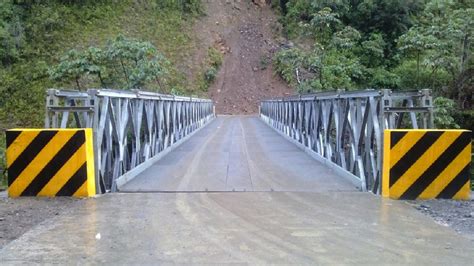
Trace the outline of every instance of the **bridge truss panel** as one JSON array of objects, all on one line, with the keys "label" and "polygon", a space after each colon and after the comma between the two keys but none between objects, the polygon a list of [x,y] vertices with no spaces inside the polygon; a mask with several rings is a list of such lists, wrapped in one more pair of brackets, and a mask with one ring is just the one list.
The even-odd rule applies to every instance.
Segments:
[{"label": "bridge truss panel", "polygon": [[433,128],[432,102],[431,91],[423,90],[411,92],[393,92],[389,90],[365,90],[363,91],[345,91],[327,92],[270,99],[261,102],[260,109],[260,116],[267,124],[305,148],[322,161],[347,176],[363,190],[380,194],[383,148],[383,129],[412,128]]},{"label": "bridge truss panel", "polygon": [[214,106],[211,100],[205,99],[167,95],[141,91],[97,90],[91,89],[86,92],[50,89],[47,96],[45,128],[93,128],[94,134],[94,141],[97,183],[102,192],[117,191],[117,180],[125,174],[137,168],[143,163],[167,150],[172,146],[206,124],[215,117]]}]

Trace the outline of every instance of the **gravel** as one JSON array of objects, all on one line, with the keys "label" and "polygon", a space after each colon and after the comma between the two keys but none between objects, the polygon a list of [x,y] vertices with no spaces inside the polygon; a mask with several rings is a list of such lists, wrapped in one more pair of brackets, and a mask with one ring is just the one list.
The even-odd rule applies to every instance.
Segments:
[{"label": "gravel", "polygon": [[60,214],[67,210],[72,208],[81,202],[81,200],[67,197],[46,198],[28,197],[17,198],[13,199],[6,196],[6,192],[0,192],[0,249],[10,242],[22,235],[38,224],[44,221]]},{"label": "gravel", "polygon": [[414,201],[408,201],[412,205],[418,210],[426,215],[430,216],[436,223],[454,229],[458,233],[466,237],[474,242],[474,199],[466,201],[446,200],[436,200]]}]

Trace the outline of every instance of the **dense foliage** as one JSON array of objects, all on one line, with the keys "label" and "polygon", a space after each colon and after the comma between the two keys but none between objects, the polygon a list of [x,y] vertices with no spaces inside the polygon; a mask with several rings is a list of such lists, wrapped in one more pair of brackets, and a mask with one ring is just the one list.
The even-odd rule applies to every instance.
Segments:
[{"label": "dense foliage", "polygon": [[283,0],[282,21],[287,35],[300,45],[279,52],[275,61],[276,70],[287,81],[298,88],[300,92],[319,90],[371,88],[412,89],[429,88],[433,89],[436,96],[442,96],[454,100],[456,106],[468,109],[472,107],[474,64],[472,47],[474,26],[474,2],[470,0],[343,0],[336,1],[319,0]]}]

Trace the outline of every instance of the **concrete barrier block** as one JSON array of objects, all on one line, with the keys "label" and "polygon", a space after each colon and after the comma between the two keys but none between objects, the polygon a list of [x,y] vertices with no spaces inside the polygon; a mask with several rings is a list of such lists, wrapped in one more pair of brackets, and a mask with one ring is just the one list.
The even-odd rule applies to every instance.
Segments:
[{"label": "concrete barrier block", "polygon": [[469,130],[385,130],[384,139],[382,195],[393,199],[432,199],[436,198],[468,200],[470,196],[471,134]]},{"label": "concrete barrier block", "polygon": [[9,197],[32,196],[63,196],[86,197],[96,195],[95,182],[93,139],[92,129],[13,129],[6,132],[7,146],[6,154],[8,173],[8,193]]}]

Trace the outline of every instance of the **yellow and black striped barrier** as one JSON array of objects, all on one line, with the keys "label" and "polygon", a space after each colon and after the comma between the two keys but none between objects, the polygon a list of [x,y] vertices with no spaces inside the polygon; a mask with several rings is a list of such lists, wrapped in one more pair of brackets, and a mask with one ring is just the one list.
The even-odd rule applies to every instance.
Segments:
[{"label": "yellow and black striped barrier", "polygon": [[95,195],[95,179],[93,146],[92,129],[13,129],[6,132],[7,146],[6,154],[8,173],[8,193],[10,197],[29,196],[65,196],[86,197]]},{"label": "yellow and black striped barrier", "polygon": [[470,196],[470,174],[471,152],[471,132],[466,130],[385,130],[384,135],[384,146],[382,196],[397,199],[431,199],[438,198],[467,200]]}]

